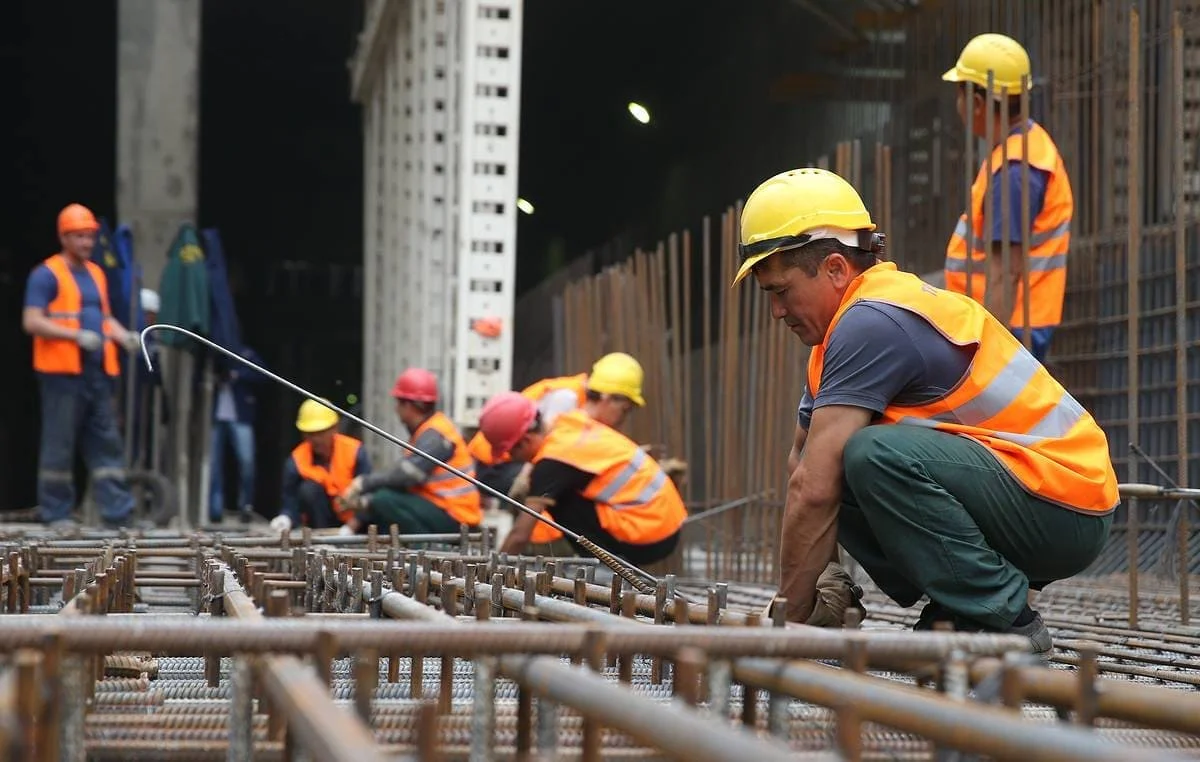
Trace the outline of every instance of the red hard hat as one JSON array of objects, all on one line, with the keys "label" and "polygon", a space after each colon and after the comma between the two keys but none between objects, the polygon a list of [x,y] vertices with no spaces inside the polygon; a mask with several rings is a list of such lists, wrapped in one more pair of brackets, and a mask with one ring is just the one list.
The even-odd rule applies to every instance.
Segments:
[{"label": "red hard hat", "polygon": [[492,447],[494,454],[498,456],[506,454],[529,430],[537,416],[537,408],[532,401],[515,391],[506,391],[493,396],[482,408],[479,421],[479,430]]},{"label": "red hard hat", "polygon": [[91,210],[79,203],[73,203],[60,210],[57,221],[57,228],[60,235],[71,232],[84,231],[98,231],[100,226]]},{"label": "red hard hat", "polygon": [[428,370],[421,368],[408,368],[398,376],[392,389],[391,396],[397,399],[421,402],[435,402],[438,398],[438,390],[436,376]]}]

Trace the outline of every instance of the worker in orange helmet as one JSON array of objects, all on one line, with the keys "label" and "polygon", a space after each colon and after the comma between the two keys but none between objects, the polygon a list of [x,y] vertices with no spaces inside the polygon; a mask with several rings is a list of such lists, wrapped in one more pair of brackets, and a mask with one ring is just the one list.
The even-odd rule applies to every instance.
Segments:
[{"label": "worker in orange helmet", "polygon": [[[343,525],[343,534],[353,534],[372,524],[386,527],[395,524],[403,534],[457,532],[460,525],[478,526],[482,519],[480,496],[475,486],[422,456],[409,453],[389,470],[355,478],[340,496],[344,504],[358,507],[358,513]],[[399,375],[392,390],[398,416],[411,435],[410,440],[414,447],[466,474],[475,477],[474,464],[462,435],[452,421],[437,408],[438,384],[434,374],[422,368],[408,368]]]},{"label": "worker in orange helmet", "polygon": [[57,231],[62,250],[36,266],[28,276],[22,318],[23,331],[33,337],[33,368],[39,380],[42,414],[38,477],[39,514],[42,521],[59,529],[75,526],[70,514],[74,508],[73,465],[77,443],[90,472],[91,486],[104,526],[114,528],[129,525],[134,502],[126,483],[123,444],[118,429],[114,404],[114,382],[120,371],[118,355],[119,347],[133,352],[139,345],[138,334],[125,329],[111,312],[104,270],[90,261],[100,226],[92,211],[79,204],[70,204],[58,214]]},{"label": "worker in orange helmet", "polygon": [[[480,429],[495,451],[533,463],[526,505],[535,510],[551,509],[557,522],[632,563],[646,566],[664,561],[676,548],[687,511],[675,484],[645,449],[613,428],[596,419],[600,406],[620,401],[589,397],[582,409],[562,413],[547,427],[533,401],[516,392],[504,392],[490,399],[481,412]],[[505,552],[520,552],[528,543],[537,519],[524,513],[517,518],[501,549]]]}]

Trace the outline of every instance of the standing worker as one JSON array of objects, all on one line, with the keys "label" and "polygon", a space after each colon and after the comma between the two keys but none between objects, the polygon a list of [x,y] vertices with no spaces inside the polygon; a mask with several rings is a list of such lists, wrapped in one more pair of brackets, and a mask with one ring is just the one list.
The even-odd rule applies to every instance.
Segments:
[{"label": "standing worker", "polygon": [[[524,502],[534,510],[552,509],[557,522],[635,565],[649,565],[666,560],[675,549],[687,513],[679,492],[658,463],[632,440],[598,419],[606,408],[618,411],[620,420],[642,400],[627,396],[635,390],[599,392],[592,381],[584,408],[559,415],[551,427],[544,424],[534,403],[517,392],[504,392],[490,399],[480,414],[480,429],[496,452],[509,453],[514,460],[531,461],[529,496]],[[529,541],[537,518],[522,512],[502,545],[503,552],[520,553]]]},{"label": "standing worker", "polygon": [[34,268],[27,281],[22,321],[23,330],[33,337],[33,367],[39,379],[42,407],[41,438],[38,474],[39,518],[52,526],[67,527],[75,525],[70,516],[75,504],[73,468],[78,437],[103,524],[110,529],[128,525],[135,501],[126,484],[123,444],[117,427],[114,401],[115,379],[119,374],[118,344],[131,352],[139,346],[138,335],[125,329],[111,313],[104,270],[90,260],[100,225],[91,211],[80,204],[70,204],[58,214],[57,228],[62,250]]},{"label": "standing worker", "polygon": [[[1072,190],[1064,163],[1048,131],[1032,120],[1022,122],[1021,93],[1023,77],[1026,89],[1033,87],[1029,55],[1018,42],[1001,34],[983,34],[972,39],[963,49],[955,67],[945,73],[942,80],[958,83],[957,109],[960,116],[977,138],[994,138],[971,189],[970,217],[964,212],[950,240],[945,263],[945,285],[950,292],[968,294],[968,236],[971,241],[971,297],[983,304],[1023,342],[1025,325],[1022,245],[1028,237],[1029,256],[1030,348],[1039,362],[1044,361],[1054,329],[1061,323],[1066,283],[1067,259],[1074,206]],[[1023,192],[1022,132],[1027,132],[1028,200]],[[1032,231],[1023,230],[1022,209],[1027,200]],[[1009,241],[1008,271],[1004,271],[1004,241]],[[988,71],[992,72],[994,97],[988,98]],[[1004,209],[1004,186],[1008,186],[1008,209]],[[986,197],[988,232],[983,231]]]},{"label": "standing worker", "polygon": [[[344,504],[359,508],[358,514],[345,522],[346,533],[359,532],[371,523],[386,528],[395,523],[403,534],[429,534],[457,532],[461,524],[474,527],[482,522],[480,493],[475,486],[420,455],[409,453],[387,472],[356,478],[341,494]],[[429,370],[409,367],[398,376],[392,391],[398,417],[409,432],[414,447],[462,472],[475,477],[474,463],[460,432],[451,420],[437,408],[438,394],[437,379]]]},{"label": "standing worker", "polygon": [[342,526],[354,513],[340,503],[339,496],[354,479],[367,475],[372,470],[369,457],[360,440],[340,433],[336,430],[339,420],[337,412],[324,404],[310,399],[301,404],[295,425],[304,440],[292,451],[284,465],[281,510],[270,522],[272,531],[285,532],[305,520],[310,528],[321,529]]},{"label": "standing worker", "polygon": [[[254,514],[253,504],[255,483],[255,448],[254,431],[257,403],[254,387],[266,379],[258,371],[239,367],[224,369],[214,401],[211,441],[210,499],[209,518],[212,523],[221,522],[224,513],[226,477],[224,462],[226,450],[232,446],[238,468],[236,503],[242,523],[248,523]],[[259,366],[263,365],[262,358],[251,348],[244,346],[239,354],[248,361]]]},{"label": "standing worker", "polygon": [[1016,633],[1029,637],[1034,651],[1046,653],[1053,645],[1042,619],[1027,603],[1028,591],[1077,574],[1094,561],[1106,542],[1119,495],[1105,435],[1090,415],[994,317],[974,300],[931,286],[879,259],[883,244],[858,193],[845,180],[829,171],[805,168],[782,173],[763,182],[746,201],[741,218],[740,265],[734,284],[752,273],[768,297],[771,313],[812,348],[793,452],[800,455],[789,482],[781,536],[781,590],[790,620],[804,622],[812,612],[816,581],[842,544],[886,594],[906,608],[928,595],[917,629],[947,620],[960,629]]}]

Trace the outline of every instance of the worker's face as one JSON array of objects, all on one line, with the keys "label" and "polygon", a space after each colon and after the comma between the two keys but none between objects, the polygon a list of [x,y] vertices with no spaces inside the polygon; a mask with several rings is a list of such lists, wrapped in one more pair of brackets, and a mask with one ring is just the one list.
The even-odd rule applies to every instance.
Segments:
[{"label": "worker's face", "polygon": [[974,88],[969,88],[965,85],[960,85],[957,90],[956,108],[960,117],[964,124],[970,124],[972,133],[979,137],[986,137],[986,109],[983,95]]},{"label": "worker's face", "polygon": [[327,430],[320,432],[306,434],[306,438],[310,443],[315,454],[327,459],[331,455],[334,436],[334,429],[332,428]]},{"label": "worker's face", "polygon": [[522,436],[520,440],[510,449],[509,454],[511,460],[515,462],[529,462],[535,456],[543,441],[543,437],[538,432],[529,432]]},{"label": "worker's face", "polygon": [[753,271],[761,289],[768,292],[771,315],[774,319],[780,320],[809,347],[822,343],[847,287],[857,274],[841,254],[833,252],[821,262],[813,276],[808,275],[802,267],[785,267],[785,257],[771,256]]},{"label": "worker's face", "polygon": [[620,429],[623,425],[635,407],[634,403],[628,398],[617,395],[604,395],[594,407],[594,419],[599,421],[614,429]]},{"label": "worker's face", "polygon": [[60,235],[60,242],[64,252],[80,259],[86,259],[90,258],[96,239],[96,232],[88,230],[66,232]]}]

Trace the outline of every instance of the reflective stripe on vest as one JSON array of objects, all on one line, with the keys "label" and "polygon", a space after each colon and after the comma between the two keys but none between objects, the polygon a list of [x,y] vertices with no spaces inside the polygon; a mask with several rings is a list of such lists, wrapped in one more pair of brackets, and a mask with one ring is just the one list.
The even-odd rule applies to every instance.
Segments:
[{"label": "reflective stripe on vest", "polygon": [[[548,394],[563,389],[572,389],[577,396],[578,406],[582,406],[586,398],[587,373],[573,376],[557,377],[543,379],[528,386],[519,393],[537,404]],[[509,453],[496,458],[489,443],[481,433],[477,432],[470,441],[468,448],[476,463],[481,466],[490,466],[511,461]],[[555,540],[562,535],[555,530],[551,530],[556,535]]]},{"label": "reflective stripe on vest", "polygon": [[[1051,137],[1041,126],[1034,123],[1028,132],[1030,166],[1049,173],[1042,209],[1031,222],[1029,269],[1030,297],[1030,319],[1032,327],[1052,327],[1061,323],[1063,299],[1065,295],[1067,258],[1074,207],[1073,196],[1065,166]],[[967,251],[969,243],[972,254],[970,265],[971,297],[983,304],[986,287],[987,262],[991,249],[983,228],[983,208],[993,173],[1003,170],[1004,145],[998,145],[982,164],[971,189],[971,231],[965,213],[960,217],[948,244],[944,270],[947,290],[968,293]],[[1009,327],[1021,327],[1024,323],[1024,284],[1018,283]],[[1006,139],[1009,162],[1020,162],[1022,137],[1019,132]],[[1013,199],[1010,212],[1018,222],[1022,213],[1019,199]],[[993,228],[992,200],[989,196],[988,225]],[[1021,242],[1014,240],[1012,250],[1018,257],[1021,253]]]},{"label": "reflective stripe on vest", "polygon": [[[55,297],[46,307],[46,317],[61,327],[71,330],[77,330],[81,327],[82,297],[68,261],[63,254],[56,254],[43,261],[46,267],[54,276],[57,284]],[[82,373],[82,350],[73,339],[57,339],[35,336],[33,340],[33,367],[36,372],[75,375]],[[115,377],[120,371],[117,346],[113,341],[107,338],[111,331],[106,320],[111,314],[108,298],[106,277],[100,266],[85,260],[84,266],[99,293],[104,321],[102,331],[106,338],[103,344],[103,366],[106,374]]]},{"label": "reflective stripe on vest", "polygon": [[[474,485],[438,466],[430,474],[426,481],[412,488],[412,493],[421,496],[447,513],[459,523],[476,526],[482,521],[481,498],[478,490]],[[412,433],[412,441],[416,441],[425,430],[434,429],[454,446],[453,454],[446,462],[456,469],[472,477],[476,475],[473,459],[462,436],[452,422],[442,412],[435,412]]]},{"label": "reflective stripe on vest", "polygon": [[984,445],[1028,492],[1047,501],[1088,514],[1107,514],[1119,503],[1116,480],[1105,435],[1088,412],[1028,353],[1012,334],[975,301],[927,285],[911,274],[898,272],[892,262],[871,267],[851,283],[821,345],[813,348],[809,361],[808,384],[814,398],[819,391],[825,346],[846,309],[860,300],[887,303],[920,316],[956,346],[975,347],[975,354],[964,378],[944,397],[918,405],[889,405],[878,422],[885,424],[915,425],[970,437]]},{"label": "reflective stripe on vest", "polygon": [[580,495],[594,502],[600,527],[616,540],[632,544],[650,544],[666,539],[679,531],[687,513],[676,487],[654,460],[623,434],[591,418],[580,409],[560,415],[548,432],[542,447],[533,459],[535,463],[547,457],[595,475]]},{"label": "reflective stripe on vest", "polygon": [[[292,460],[301,478],[321,485],[331,500],[341,494],[353,480],[358,453],[362,443],[357,438],[335,433],[328,467],[314,463],[311,443],[307,441],[303,442],[292,451]],[[338,509],[334,504],[333,511],[344,524],[353,514],[353,509]]]}]

